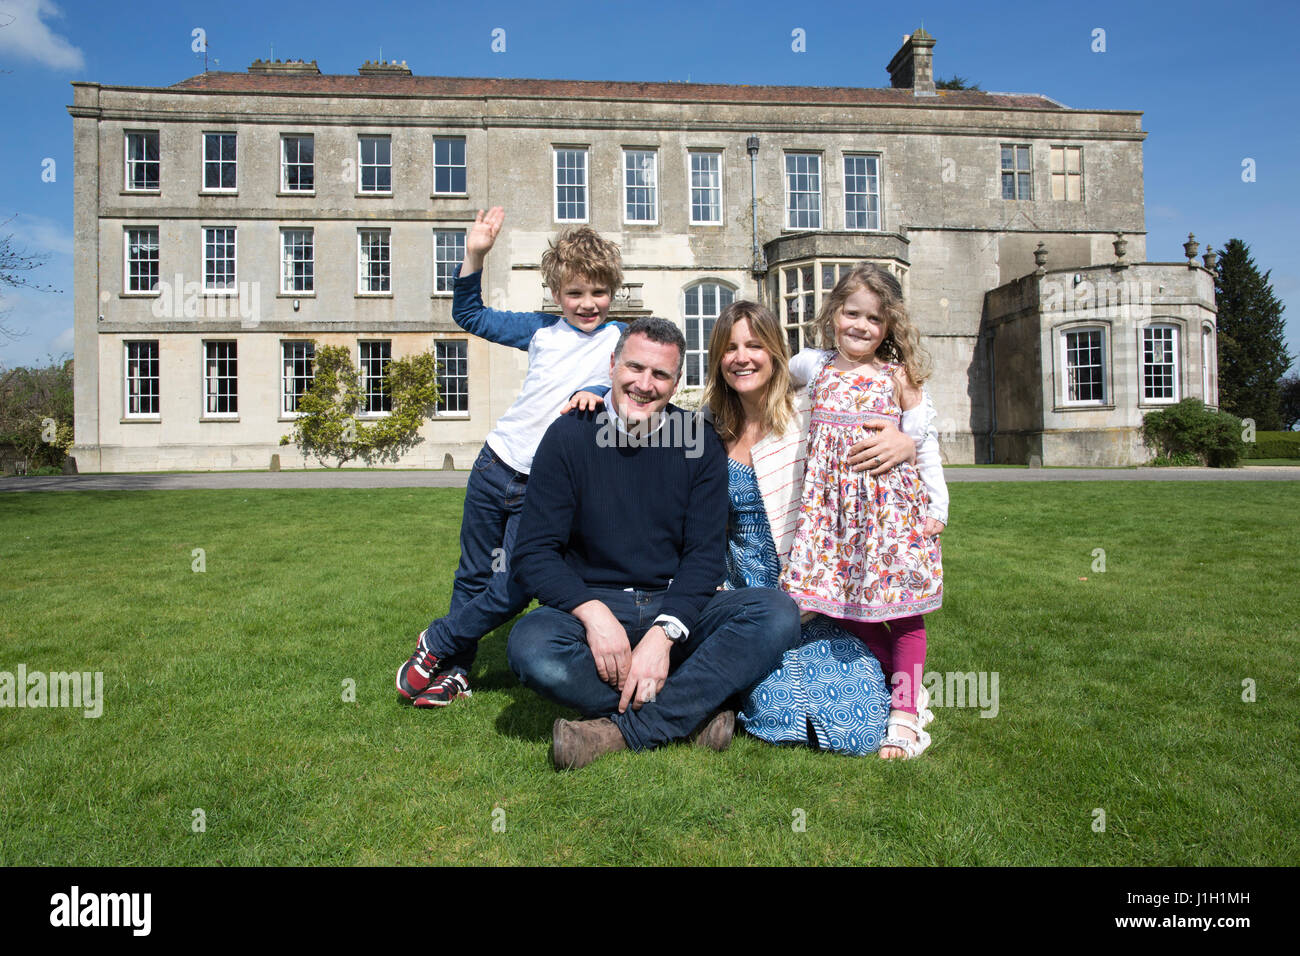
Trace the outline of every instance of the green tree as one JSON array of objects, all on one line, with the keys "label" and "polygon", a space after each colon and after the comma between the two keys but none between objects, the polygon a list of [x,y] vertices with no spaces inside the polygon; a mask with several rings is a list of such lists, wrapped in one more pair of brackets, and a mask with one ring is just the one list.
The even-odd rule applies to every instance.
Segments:
[{"label": "green tree", "polygon": [[954,75],[952,78],[936,80],[936,89],[962,91],[960,90],[981,91],[981,87],[976,83],[971,83],[959,75]]},{"label": "green tree", "polygon": [[358,457],[368,465],[378,461],[395,462],[403,453],[423,441],[417,430],[434,414],[438,402],[437,361],[432,351],[387,363],[383,386],[392,403],[389,415],[373,420],[358,419],[365,397],[360,371],[353,363],[351,351],[345,346],[324,346],[315,350],[313,384],[299,400],[298,415],[290,434],[281,437],[280,445],[295,444],[306,457],[315,457],[322,465],[332,458],[337,468]]},{"label": "green tree", "polygon": [[61,466],[73,442],[73,361],[69,359],[60,364],[52,362],[48,367],[20,367],[0,373],[0,446],[7,446],[27,461],[29,468]]},{"label": "green tree", "polygon": [[1219,259],[1215,282],[1218,316],[1219,394],[1220,408],[1240,418],[1252,418],[1258,430],[1277,430],[1281,428],[1280,405],[1280,379],[1292,362],[1284,343],[1283,306],[1274,294],[1269,281],[1271,270],[1261,275],[1245,242],[1230,238]]},{"label": "green tree", "polygon": [[1300,420],[1300,375],[1292,374],[1283,378],[1280,383],[1281,400],[1280,405],[1280,415],[1284,430],[1292,430]]}]

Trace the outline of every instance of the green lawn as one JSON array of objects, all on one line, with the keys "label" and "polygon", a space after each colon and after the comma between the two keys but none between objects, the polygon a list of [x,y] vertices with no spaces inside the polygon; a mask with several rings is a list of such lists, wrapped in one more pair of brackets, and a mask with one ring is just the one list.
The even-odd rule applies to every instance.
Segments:
[{"label": "green lawn", "polygon": [[[562,711],[519,687],[505,664],[505,627],[483,642],[470,699],[433,714],[398,705],[392,676],[420,628],[448,606],[462,491],[447,489],[0,494],[0,671],[103,671],[104,715],[87,720],[78,709],[0,709],[0,864],[440,864],[444,863],[1290,865],[1300,863],[1296,716],[1299,712],[1296,483],[955,483],[952,528],[945,534],[946,606],[931,616],[928,670],[999,673],[999,715],[938,708],[932,750],[915,762],[849,758],[740,738],[722,755],[674,745],[649,754],[618,753],[576,773],[558,774],[548,766],[549,726]],[[204,548],[205,572],[192,571],[194,548]],[[1245,680],[1254,681],[1256,701],[1242,702]],[[345,681],[355,681],[355,702],[343,701]],[[193,831],[194,810],[202,809],[206,829]]]}]

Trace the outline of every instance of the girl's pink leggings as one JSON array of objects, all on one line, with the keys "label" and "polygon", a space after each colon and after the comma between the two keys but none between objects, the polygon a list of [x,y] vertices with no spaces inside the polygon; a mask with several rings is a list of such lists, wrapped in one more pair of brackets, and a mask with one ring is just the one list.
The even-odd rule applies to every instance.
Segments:
[{"label": "girl's pink leggings", "polygon": [[886,679],[892,686],[891,707],[916,715],[915,693],[921,684],[926,654],[926,636],[922,616],[914,615],[885,622],[868,622],[837,619],[839,625],[862,640],[879,662]]}]

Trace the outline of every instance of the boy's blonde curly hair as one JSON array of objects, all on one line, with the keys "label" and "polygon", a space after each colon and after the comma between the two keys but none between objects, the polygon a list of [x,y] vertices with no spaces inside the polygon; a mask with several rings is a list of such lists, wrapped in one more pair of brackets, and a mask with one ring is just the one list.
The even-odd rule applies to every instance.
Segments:
[{"label": "boy's blonde curly hair", "polygon": [[624,284],[620,250],[617,244],[601,238],[590,226],[581,226],[566,231],[550,244],[540,260],[544,281],[557,297],[563,285],[573,277],[581,277],[599,286],[607,286],[612,294],[617,293]]},{"label": "boy's blonde curly hair", "polygon": [[873,291],[880,299],[882,317],[886,324],[886,334],[876,354],[880,359],[902,365],[913,386],[921,386],[932,373],[929,354],[921,345],[919,332],[908,314],[899,281],[886,269],[871,262],[859,262],[841,278],[824,301],[820,310],[809,326],[821,348],[836,349],[835,320],[848,297],[863,288]]}]

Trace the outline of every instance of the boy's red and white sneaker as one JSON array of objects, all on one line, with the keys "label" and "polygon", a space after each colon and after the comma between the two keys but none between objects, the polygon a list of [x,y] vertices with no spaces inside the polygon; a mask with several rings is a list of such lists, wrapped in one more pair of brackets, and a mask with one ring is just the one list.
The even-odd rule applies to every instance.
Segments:
[{"label": "boy's red and white sneaker", "polygon": [[472,696],[466,676],[458,671],[441,674],[428,688],[413,701],[415,707],[442,707],[459,698]]},{"label": "boy's red and white sneaker", "polygon": [[416,649],[409,659],[400,666],[396,675],[396,685],[398,693],[407,700],[413,702],[428,689],[438,675],[439,667],[439,658],[428,649],[425,642],[427,634],[427,629],[418,636]]}]

